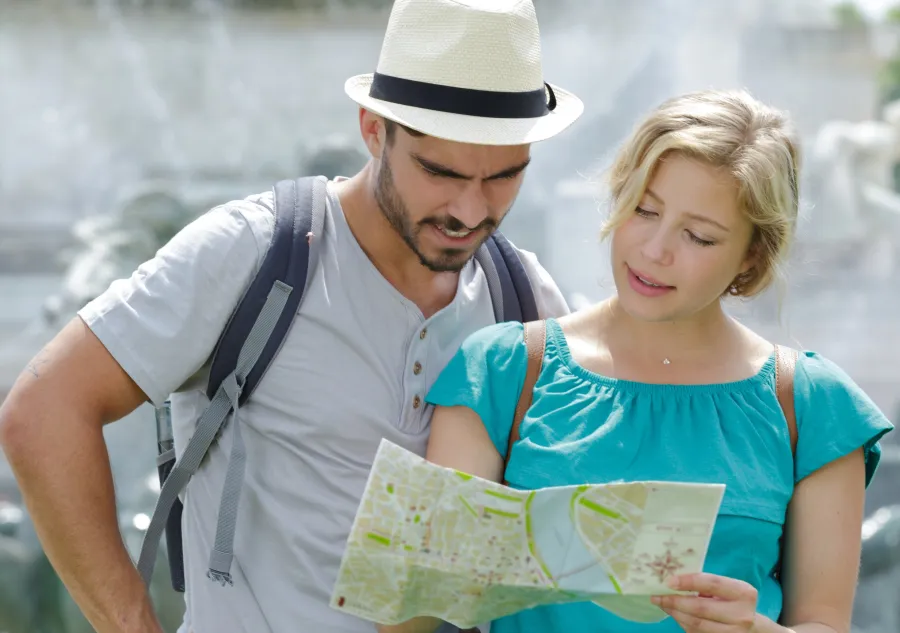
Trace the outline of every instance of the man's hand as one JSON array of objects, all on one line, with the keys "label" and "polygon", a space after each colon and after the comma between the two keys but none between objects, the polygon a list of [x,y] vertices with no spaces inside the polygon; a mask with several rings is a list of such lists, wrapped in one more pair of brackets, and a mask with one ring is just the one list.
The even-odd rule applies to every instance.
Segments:
[{"label": "man's hand", "polygon": [[674,595],[654,596],[651,600],[677,621],[687,633],[755,633],[756,612],[758,595],[754,587],[743,581],[707,573],[698,573],[671,577],[668,583],[671,588],[680,591],[696,592],[697,596],[685,595]]}]

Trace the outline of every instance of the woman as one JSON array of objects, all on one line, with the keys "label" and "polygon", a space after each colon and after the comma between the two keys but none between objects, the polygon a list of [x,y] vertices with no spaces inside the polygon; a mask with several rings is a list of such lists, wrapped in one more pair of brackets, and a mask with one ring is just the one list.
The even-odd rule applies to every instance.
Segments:
[{"label": "woman", "polygon": [[[636,624],[588,602],[534,608],[495,621],[491,633],[679,631],[702,633],[747,631],[848,632],[859,556],[864,493],[881,455],[876,441],[893,427],[842,369],[813,351],[799,353],[793,366],[793,412],[783,410],[776,393],[776,347],[723,312],[725,297],[754,297],[775,281],[792,238],[798,207],[798,151],[786,117],[742,92],[702,92],[668,100],[643,122],[619,154],[611,172],[613,211],[604,233],[611,238],[611,261],[617,295],[608,301],[557,320],[547,320],[544,356],[530,405],[506,453],[515,411],[526,374],[527,356],[521,323],[501,323],[471,335],[432,388],[427,400],[435,405],[428,460],[523,489],[618,480],[670,480],[727,484],[702,574],[673,577],[672,587],[699,594],[653,598],[670,617],[654,624]],[[792,453],[790,414],[796,421],[796,450]],[[784,525],[783,573],[778,573]]]}]

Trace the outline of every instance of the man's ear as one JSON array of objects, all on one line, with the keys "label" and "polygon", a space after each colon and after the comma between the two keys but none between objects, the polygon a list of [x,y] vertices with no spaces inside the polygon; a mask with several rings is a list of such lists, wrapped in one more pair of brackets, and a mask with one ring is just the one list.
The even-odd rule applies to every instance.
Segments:
[{"label": "man's ear", "polygon": [[361,107],[359,111],[359,120],[361,136],[372,157],[378,160],[381,159],[387,143],[387,137],[384,118]]}]

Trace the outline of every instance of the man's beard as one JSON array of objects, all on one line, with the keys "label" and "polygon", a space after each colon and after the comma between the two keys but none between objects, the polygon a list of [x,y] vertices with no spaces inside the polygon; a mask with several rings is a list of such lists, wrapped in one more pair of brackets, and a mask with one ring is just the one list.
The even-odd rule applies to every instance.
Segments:
[{"label": "man's beard", "polygon": [[[419,239],[422,231],[433,227],[443,227],[451,231],[459,231],[468,230],[467,226],[456,218],[449,216],[442,218],[431,217],[423,219],[413,226],[407,207],[395,188],[388,158],[384,156],[378,173],[375,194],[375,199],[385,218],[418,258],[421,264],[433,272],[459,272],[469,261],[477,248],[473,250],[448,248],[442,249],[438,256],[429,258],[422,250]],[[487,229],[478,247],[484,242],[497,227],[498,221],[486,217],[473,231],[482,231]]]}]

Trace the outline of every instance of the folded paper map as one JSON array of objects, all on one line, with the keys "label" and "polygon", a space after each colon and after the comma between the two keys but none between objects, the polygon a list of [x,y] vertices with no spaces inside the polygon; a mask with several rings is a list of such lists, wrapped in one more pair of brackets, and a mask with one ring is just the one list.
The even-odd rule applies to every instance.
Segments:
[{"label": "folded paper map", "polygon": [[518,490],[433,464],[383,439],[379,448],[345,550],[331,602],[333,608],[382,624],[398,624],[421,614],[438,617],[463,629],[539,605],[589,600],[631,621],[659,622],[666,614],[650,602],[650,595],[675,593],[664,584],[669,575],[701,571],[725,485],[660,482],[640,482],[556,487],[533,490]]}]

